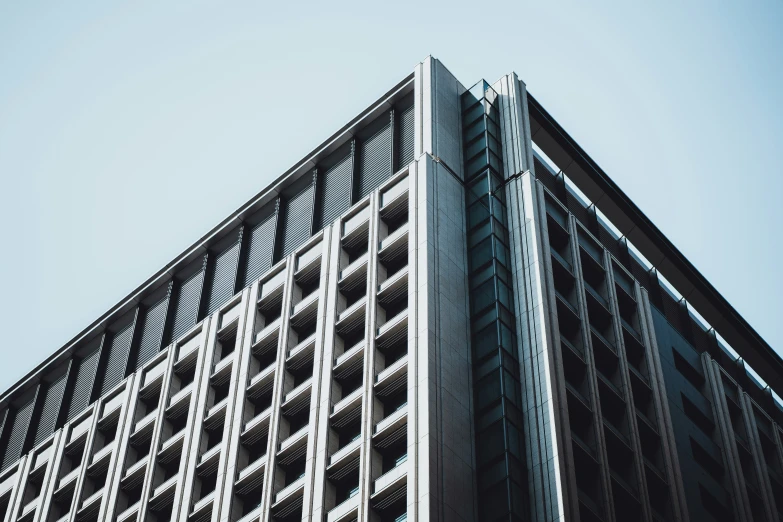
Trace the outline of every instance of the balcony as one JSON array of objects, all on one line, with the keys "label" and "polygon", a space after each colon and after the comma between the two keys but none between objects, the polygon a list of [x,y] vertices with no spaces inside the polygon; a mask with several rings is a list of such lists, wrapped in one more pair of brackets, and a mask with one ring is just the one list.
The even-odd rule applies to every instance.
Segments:
[{"label": "balcony", "polygon": [[215,381],[221,381],[225,378],[230,374],[233,364],[233,357],[230,356],[233,354],[228,354],[216,363],[214,365],[212,370],[211,379]]},{"label": "balcony", "polygon": [[318,290],[312,292],[298,303],[292,307],[291,316],[291,323],[293,327],[298,327],[312,321],[316,318],[318,309]]},{"label": "balcony", "polygon": [[375,386],[377,391],[379,392],[387,388],[391,384],[396,383],[398,379],[406,376],[407,372],[407,353],[377,375]]},{"label": "balcony", "polygon": [[200,474],[205,474],[205,471],[209,469],[216,468],[218,465],[221,452],[222,444],[218,443],[201,455],[197,463],[197,469]]},{"label": "balcony", "polygon": [[261,476],[264,472],[267,461],[267,455],[263,455],[254,461],[250,463],[243,469],[239,472],[238,477],[235,483],[235,489],[240,489],[245,485],[255,481],[255,479]]},{"label": "balcony", "polygon": [[361,385],[346,396],[342,398],[332,406],[331,417],[333,421],[334,421],[342,417],[345,413],[354,409],[362,402],[363,392],[363,387]]},{"label": "balcony", "polygon": [[314,349],[316,334],[313,333],[289,350],[287,359],[286,360],[287,365],[300,359],[304,356],[310,354]]},{"label": "balcony", "polygon": [[191,382],[174,394],[169,401],[169,405],[166,409],[166,413],[170,415],[188,408],[191,395],[195,383]]},{"label": "balcony", "polygon": [[251,378],[247,389],[249,395],[264,388],[268,385],[271,387],[276,367],[275,361],[273,362]]},{"label": "balcony", "polygon": [[352,457],[358,457],[362,441],[362,437],[357,437],[357,438],[336,451],[329,459],[328,469],[331,471],[333,467],[347,459],[352,461]]},{"label": "balcony", "polygon": [[173,435],[162,444],[158,455],[162,460],[167,461],[182,447],[186,429],[181,429],[180,431]]},{"label": "balcony", "polygon": [[369,226],[370,208],[367,206],[343,222],[343,242],[352,242],[355,238],[357,236],[368,230]]},{"label": "balcony", "polygon": [[364,354],[365,341],[363,339],[336,358],[334,362],[334,373],[337,374],[342,370],[350,366],[355,362],[362,358]]},{"label": "balcony", "polygon": [[309,393],[311,389],[312,381],[312,376],[303,382],[292,390],[285,394],[282,407],[284,409],[292,402],[303,398],[304,395]]},{"label": "balcony", "polygon": [[101,469],[107,469],[110,463],[111,457],[116,447],[116,441],[113,441],[95,453],[88,467],[88,472],[91,473],[96,470]]},{"label": "balcony", "polygon": [[152,425],[155,421],[157,417],[158,409],[159,408],[155,408],[140,419],[135,423],[134,429],[134,433],[142,431],[147,427]]},{"label": "balcony", "polygon": [[94,513],[99,509],[104,496],[104,488],[102,487],[95,492],[84,499],[77,515],[77,518],[83,518],[79,515],[87,516],[87,514]]},{"label": "balcony", "polygon": [[588,295],[597,301],[604,309],[606,313],[610,313],[610,307],[608,302],[599,292],[586,282],[585,283],[585,289]]},{"label": "balcony", "polygon": [[176,474],[153,489],[149,502],[150,506],[156,506],[165,505],[166,501],[170,500],[174,495],[176,487],[180,479],[181,479],[180,474]]},{"label": "balcony", "polygon": [[389,414],[375,425],[373,437],[375,439],[380,439],[390,434],[402,426],[407,422],[407,403],[404,403],[401,407]]},{"label": "balcony", "polygon": [[201,335],[197,334],[186,341],[179,346],[179,350],[177,356],[176,365],[182,365],[186,359],[190,359],[191,356],[195,357],[196,354],[200,345]]},{"label": "balcony", "polygon": [[282,288],[285,278],[286,273],[285,270],[281,270],[273,276],[261,284],[259,292],[259,298],[258,300],[259,304],[263,306],[278,299],[282,293]]},{"label": "balcony", "polygon": [[405,484],[407,480],[407,473],[408,465],[407,460],[401,462],[392,469],[379,477],[374,483],[374,487],[372,496],[372,500],[376,501],[395,491]]},{"label": "balcony", "polygon": [[342,522],[355,519],[357,515],[358,505],[359,505],[360,495],[357,494],[349,498],[329,511],[327,518],[327,522]]},{"label": "balcony", "polygon": [[256,522],[260,517],[263,510],[263,506],[258,506],[246,515],[240,518],[238,522]]},{"label": "balcony", "polygon": [[60,479],[57,488],[58,491],[64,488],[74,482],[79,475],[81,470],[80,466],[76,466],[75,468],[62,477]]},{"label": "balcony", "polygon": [[346,288],[351,289],[362,283],[366,280],[368,265],[368,254],[364,253],[339,272],[338,279],[338,284],[341,289]]},{"label": "balcony", "polygon": [[304,487],[304,474],[290,484],[281,489],[275,496],[275,504],[272,508],[276,508],[288,502],[293,500],[297,493],[301,493]]},{"label": "balcony", "polygon": [[121,512],[116,518],[116,522],[130,522],[137,519],[138,513],[141,503],[142,502],[138,501],[133,504]]},{"label": "balcony", "polygon": [[389,253],[394,250],[395,251],[403,247],[407,247],[408,237],[408,223],[405,223],[395,230],[387,237],[380,241],[379,246],[379,256],[383,259],[387,258]]},{"label": "balcony", "polygon": [[245,423],[244,429],[241,435],[242,437],[246,437],[253,433],[257,432],[265,426],[268,426],[269,421],[272,408],[270,406],[260,413],[256,415],[250,420]]},{"label": "balcony", "polygon": [[[381,203],[380,201],[381,210],[385,211],[394,205],[401,203],[403,196],[407,195],[409,188],[409,178],[406,176],[381,192],[380,197]],[[407,200],[403,202],[407,203]]]},{"label": "balcony", "polygon": [[23,508],[20,516],[19,517],[20,521],[24,519],[30,515],[37,509],[39,505],[41,500],[40,494],[39,496],[26,504]]},{"label": "balcony", "polygon": [[387,302],[391,302],[397,299],[407,292],[408,286],[408,267],[406,266],[389,276],[383,283],[378,285],[378,301],[383,303]]},{"label": "balcony", "polygon": [[124,484],[136,483],[138,481],[143,480],[149,459],[149,456],[145,456],[128,468],[120,481]]},{"label": "balcony", "polygon": [[255,336],[253,350],[257,351],[259,347],[268,345],[273,342],[276,343],[281,320],[280,316],[262,328]]},{"label": "balcony", "polygon": [[216,404],[212,405],[207,411],[203,423],[207,427],[213,427],[216,422],[220,422],[220,417],[224,418],[227,409],[228,401],[228,397],[225,397]]},{"label": "balcony", "polygon": [[228,309],[224,311],[220,317],[220,324],[219,328],[222,329],[226,328],[226,327],[239,319],[240,312],[241,308],[241,300]]},{"label": "balcony", "polygon": [[323,246],[323,242],[319,240],[319,242],[296,257],[296,266],[295,279],[307,278],[317,274],[313,273],[320,270],[320,261],[322,257]]},{"label": "balcony", "polygon": [[210,514],[212,506],[215,496],[215,491],[213,490],[204,497],[197,501],[193,506],[193,508],[189,515],[189,518],[194,519],[204,519]]},{"label": "balcony", "polygon": [[377,329],[376,346],[383,349],[393,344],[403,337],[407,335],[408,313],[407,309],[389,319],[381,326]]},{"label": "balcony", "polygon": [[338,331],[344,331],[346,323],[352,323],[356,321],[363,320],[365,314],[366,296],[363,297],[343,311],[339,313],[336,326]]},{"label": "balcony", "polygon": [[279,455],[285,455],[289,454],[294,450],[306,444],[309,427],[309,424],[304,426],[280,443],[279,451]]}]

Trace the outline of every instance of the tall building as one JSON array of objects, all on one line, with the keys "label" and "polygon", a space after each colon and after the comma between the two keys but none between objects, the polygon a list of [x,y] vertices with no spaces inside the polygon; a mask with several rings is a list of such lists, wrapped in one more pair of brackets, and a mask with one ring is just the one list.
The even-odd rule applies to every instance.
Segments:
[{"label": "tall building", "polygon": [[775,521],[783,515],[783,400],[783,361],[554,120],[514,74],[466,88],[438,60],[427,58],[396,86],[9,389],[0,398],[0,512],[6,522],[115,521],[428,521]]}]

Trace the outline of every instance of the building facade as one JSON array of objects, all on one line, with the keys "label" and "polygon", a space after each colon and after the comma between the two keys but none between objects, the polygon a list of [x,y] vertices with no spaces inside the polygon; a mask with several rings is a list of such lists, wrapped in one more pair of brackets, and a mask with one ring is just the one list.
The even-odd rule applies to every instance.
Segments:
[{"label": "building facade", "polygon": [[427,58],[384,96],[0,396],[0,516],[5,522],[116,521],[459,521],[775,521],[783,514],[783,406],[783,361],[655,227],[526,90],[515,74],[466,88],[437,59]]}]

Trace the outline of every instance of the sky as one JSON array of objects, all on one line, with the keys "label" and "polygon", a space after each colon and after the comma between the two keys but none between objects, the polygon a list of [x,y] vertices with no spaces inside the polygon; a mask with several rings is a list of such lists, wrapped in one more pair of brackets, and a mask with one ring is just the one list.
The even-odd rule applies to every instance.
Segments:
[{"label": "sky", "polygon": [[780,272],[783,184],[778,158],[783,139],[783,3],[778,1],[592,2],[408,2],[146,2],[29,1],[0,3],[0,283],[0,390],[7,388],[403,78],[428,54],[438,58],[467,86],[515,71],[533,95],[775,350],[783,350],[783,279]]}]

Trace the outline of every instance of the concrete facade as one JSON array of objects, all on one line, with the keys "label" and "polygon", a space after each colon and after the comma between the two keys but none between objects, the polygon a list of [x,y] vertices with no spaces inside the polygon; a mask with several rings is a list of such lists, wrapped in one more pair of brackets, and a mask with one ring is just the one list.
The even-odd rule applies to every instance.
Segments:
[{"label": "concrete facade", "polygon": [[[486,218],[510,273],[511,358],[498,349],[500,396],[494,401],[485,370],[495,359],[475,355],[474,307],[480,296],[471,279],[477,269],[476,226],[468,207],[476,149],[489,156],[491,146],[465,132],[467,88],[439,61],[429,56],[402,82],[2,396],[0,420],[0,514],[3,522],[127,521],[444,521],[507,520],[556,521],[775,520],[783,503],[783,403],[719,338],[720,332],[701,323],[685,298],[674,296],[663,276],[682,267],[644,263],[665,249],[638,231],[620,235],[604,215],[628,216],[588,159],[549,118],[514,73],[503,77],[487,88],[496,129],[500,164],[486,167],[502,181],[488,195],[503,201],[504,216]],[[485,463],[478,443],[488,407],[495,405],[520,432],[502,431],[495,442],[510,452],[518,443],[523,472],[515,475],[506,455]],[[183,305],[192,275],[203,278],[196,296],[232,295],[205,314],[205,296]],[[146,361],[139,358],[151,330],[162,345]],[[336,165],[351,165],[346,178],[325,190]],[[193,322],[177,339],[165,337],[184,315]],[[281,254],[280,237],[286,237],[286,250],[301,228],[300,246]],[[501,475],[510,484],[526,484],[523,493],[497,486]],[[152,310],[163,310],[158,331],[149,327]],[[317,231],[314,224],[326,214],[337,217]],[[288,208],[310,210],[301,220]],[[220,264],[230,251],[235,267]],[[748,350],[750,359],[769,356]]]}]

